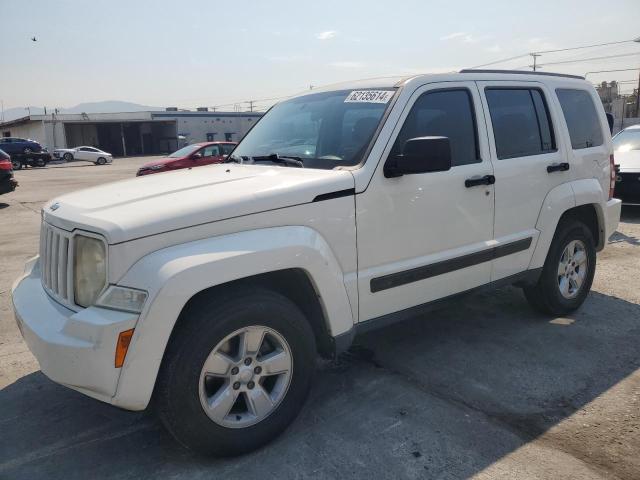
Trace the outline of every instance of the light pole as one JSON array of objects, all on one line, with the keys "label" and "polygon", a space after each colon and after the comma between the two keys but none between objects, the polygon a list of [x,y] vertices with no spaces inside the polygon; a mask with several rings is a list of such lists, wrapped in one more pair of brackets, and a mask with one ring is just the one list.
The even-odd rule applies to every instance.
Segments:
[{"label": "light pole", "polygon": [[[635,117],[640,117],[640,73],[639,71],[638,80],[638,88],[636,92],[635,113]],[[640,43],[640,37],[639,37],[633,40],[635,41],[633,42]]]}]

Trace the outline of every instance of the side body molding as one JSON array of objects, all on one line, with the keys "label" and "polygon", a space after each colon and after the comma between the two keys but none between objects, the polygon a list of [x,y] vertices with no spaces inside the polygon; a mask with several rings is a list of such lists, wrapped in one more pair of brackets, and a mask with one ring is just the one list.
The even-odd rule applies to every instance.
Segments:
[{"label": "side body molding", "polygon": [[147,255],[132,266],[118,284],[146,289],[149,293],[149,300],[139,319],[120,377],[113,404],[136,410],[144,409],[150,399],[166,346],[174,326],[183,307],[193,295],[208,288],[255,275],[290,268],[299,268],[307,273],[319,297],[330,334],[336,336],[351,330],[355,324],[344,283],[343,272],[328,244],[316,230],[304,226],[287,226],[247,231],[200,240],[163,249]]}]

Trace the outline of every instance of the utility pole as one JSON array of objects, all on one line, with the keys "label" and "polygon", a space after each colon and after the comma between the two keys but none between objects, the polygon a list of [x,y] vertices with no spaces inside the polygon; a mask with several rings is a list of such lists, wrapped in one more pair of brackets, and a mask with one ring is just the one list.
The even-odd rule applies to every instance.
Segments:
[{"label": "utility pole", "polygon": [[638,86],[636,92],[635,111],[635,115],[636,117],[640,117],[640,73],[639,71],[638,78]]},{"label": "utility pole", "polygon": [[[640,73],[639,71],[638,78],[638,88],[636,92],[636,107],[635,111],[636,117],[640,117]],[[640,43],[640,37],[637,38],[633,40],[636,43]]]},{"label": "utility pole", "polygon": [[249,111],[252,112],[253,112],[254,105],[255,101],[253,100],[245,102],[249,104]]},{"label": "utility pole", "polygon": [[530,54],[533,58],[533,63],[532,68],[534,72],[537,71],[537,57],[539,57],[542,55],[538,53],[530,53]]}]

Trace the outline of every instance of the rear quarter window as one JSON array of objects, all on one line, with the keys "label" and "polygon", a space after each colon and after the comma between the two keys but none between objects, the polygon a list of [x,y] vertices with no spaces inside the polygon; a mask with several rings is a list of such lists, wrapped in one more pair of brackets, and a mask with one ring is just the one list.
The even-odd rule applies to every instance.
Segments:
[{"label": "rear quarter window", "polygon": [[603,140],[602,127],[591,95],[586,90],[572,89],[557,89],[556,91],[568,128],[573,150],[588,148],[603,145]]}]

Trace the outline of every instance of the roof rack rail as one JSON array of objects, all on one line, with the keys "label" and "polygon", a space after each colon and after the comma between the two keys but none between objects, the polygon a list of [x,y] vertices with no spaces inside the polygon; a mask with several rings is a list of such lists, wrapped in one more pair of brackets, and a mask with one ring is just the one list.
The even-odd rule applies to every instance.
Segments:
[{"label": "roof rack rail", "polygon": [[552,76],[563,77],[567,78],[580,79],[584,80],[585,78],[582,76],[566,74],[547,72],[538,72],[515,70],[486,69],[463,69],[458,73],[495,73],[510,74],[533,75]]}]

